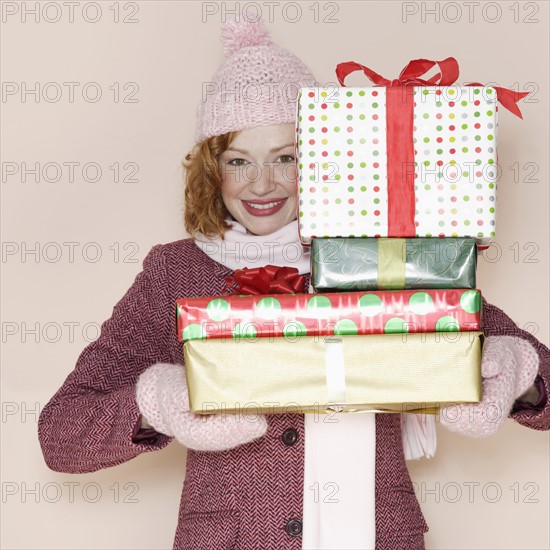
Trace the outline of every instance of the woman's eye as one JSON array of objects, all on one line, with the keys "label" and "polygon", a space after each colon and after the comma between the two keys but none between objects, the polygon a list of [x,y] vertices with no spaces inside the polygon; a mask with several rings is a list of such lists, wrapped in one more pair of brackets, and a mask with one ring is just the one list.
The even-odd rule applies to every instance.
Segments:
[{"label": "woman's eye", "polygon": [[278,162],[285,163],[291,163],[295,161],[295,160],[294,156],[290,155],[282,155],[278,158]]},{"label": "woman's eye", "polygon": [[241,158],[237,158],[228,162],[228,164],[235,166],[243,166],[246,162],[246,160]]}]

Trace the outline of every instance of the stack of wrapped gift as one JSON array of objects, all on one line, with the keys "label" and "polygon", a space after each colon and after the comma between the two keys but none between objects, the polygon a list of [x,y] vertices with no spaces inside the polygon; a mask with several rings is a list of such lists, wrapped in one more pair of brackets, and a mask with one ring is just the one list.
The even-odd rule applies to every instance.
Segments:
[{"label": "stack of wrapped gift", "polygon": [[[353,62],[337,66],[341,87],[301,88],[297,103],[296,151],[298,162],[299,227],[302,244],[311,247],[311,281],[315,293],[299,295],[222,296],[178,301],[178,330],[184,346],[191,405],[193,412],[289,412],[344,411],[435,412],[444,403],[477,402],[481,399],[481,294],[475,289],[476,247],[487,247],[495,232],[497,100],[518,115],[516,101],[526,94],[505,95],[510,91],[480,85],[448,86],[459,76],[456,61],[451,58],[439,63],[419,60],[409,63],[398,81],[387,81],[369,69]],[[342,87],[346,74],[360,69],[379,87]],[[436,66],[441,71],[427,82],[414,76]]]},{"label": "stack of wrapped gift", "polygon": [[180,299],[177,303],[178,335],[183,341],[191,410],[198,413],[247,412],[323,412],[330,409],[349,411],[423,411],[435,409],[440,403],[479,400],[480,322],[481,296],[477,290],[456,288],[448,290],[345,292],[279,295],[243,295]]}]

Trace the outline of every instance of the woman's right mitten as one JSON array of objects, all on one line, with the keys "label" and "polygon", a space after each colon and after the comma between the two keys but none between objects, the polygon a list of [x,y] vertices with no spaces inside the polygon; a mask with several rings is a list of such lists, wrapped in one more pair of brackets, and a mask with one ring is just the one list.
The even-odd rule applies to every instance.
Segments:
[{"label": "woman's right mitten", "polygon": [[267,429],[267,421],[264,415],[257,415],[234,413],[200,415],[190,412],[189,405],[188,390],[184,367],[177,364],[158,363],[148,368],[139,376],[136,387],[136,400],[141,413],[152,427],[158,432],[175,438],[187,448],[199,451],[223,451],[251,441],[264,435]]}]

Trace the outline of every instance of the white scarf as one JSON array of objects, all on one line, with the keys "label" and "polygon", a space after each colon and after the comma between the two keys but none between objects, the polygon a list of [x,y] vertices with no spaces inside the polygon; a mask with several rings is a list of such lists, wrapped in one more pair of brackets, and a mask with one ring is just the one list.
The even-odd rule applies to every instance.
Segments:
[{"label": "white scarf", "polygon": [[[376,445],[375,415],[368,413],[331,415],[304,414],[305,455],[304,459],[303,516],[302,550],[328,550],[344,548],[375,549],[375,467]],[[233,228],[225,232],[224,238],[209,238],[199,234],[194,241],[210,258],[233,270],[271,265],[285,265],[298,268],[300,274],[310,273],[310,260],[309,251],[301,246],[298,233],[298,222],[294,221],[271,234],[259,236],[248,233],[245,227],[233,220],[229,220]],[[406,460],[434,456],[436,447],[435,419],[433,415],[421,415],[408,414],[402,416],[402,436]],[[340,529],[344,524],[353,525],[354,529]],[[357,437],[359,430],[362,435]]]},{"label": "white scarf", "polygon": [[217,262],[233,270],[245,268],[262,267],[267,265],[288,266],[298,268],[300,274],[310,273],[310,252],[302,246],[298,237],[298,224],[297,219],[271,234],[260,236],[248,233],[245,227],[236,221],[228,219],[228,222],[232,223],[232,229],[226,231],[223,240],[219,237],[211,238],[198,233],[195,238],[195,242],[206,254]]}]

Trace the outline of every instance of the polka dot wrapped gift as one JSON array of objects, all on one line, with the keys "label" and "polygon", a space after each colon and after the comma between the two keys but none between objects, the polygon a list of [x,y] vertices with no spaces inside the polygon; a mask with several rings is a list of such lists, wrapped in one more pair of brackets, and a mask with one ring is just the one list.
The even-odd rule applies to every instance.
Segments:
[{"label": "polka dot wrapped gift", "polygon": [[[497,94],[492,87],[410,87],[389,88],[301,88],[298,101],[297,148],[299,168],[299,214],[301,239],[307,244],[313,237],[436,237],[475,237],[481,245],[487,245],[495,233],[497,162]],[[407,101],[413,106],[408,116],[401,112]],[[399,113],[390,121],[394,107]]]},{"label": "polka dot wrapped gift", "polygon": [[404,333],[472,331],[480,330],[481,295],[478,289],[433,289],[418,291],[413,290],[274,295],[238,295],[197,298],[185,298],[177,301],[177,327],[180,341],[211,339],[238,340],[245,339],[251,341],[261,338],[283,338],[292,343],[301,337]]},{"label": "polka dot wrapped gift", "polygon": [[410,61],[395,80],[386,79],[368,67],[352,61],[338,64],[336,72],[341,87],[349,73],[360,71],[377,87],[363,88],[351,87],[301,88],[297,104],[297,132],[296,151],[299,159],[300,231],[302,241],[307,244],[314,237],[475,237],[479,246],[487,246],[495,233],[496,181],[497,101],[516,116],[522,117],[517,102],[529,93],[474,83],[463,86],[454,86],[459,74],[458,61],[450,57],[440,61],[418,59]]}]

